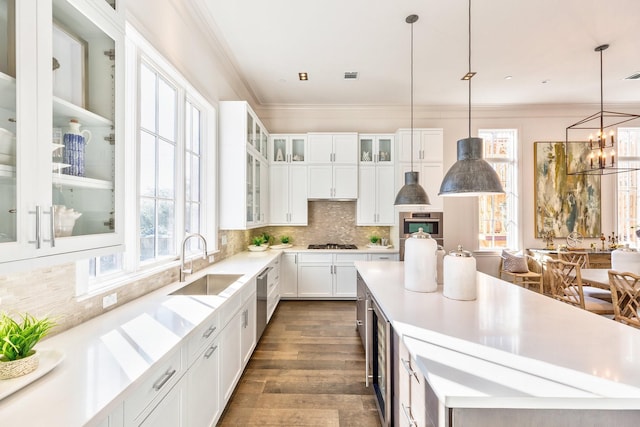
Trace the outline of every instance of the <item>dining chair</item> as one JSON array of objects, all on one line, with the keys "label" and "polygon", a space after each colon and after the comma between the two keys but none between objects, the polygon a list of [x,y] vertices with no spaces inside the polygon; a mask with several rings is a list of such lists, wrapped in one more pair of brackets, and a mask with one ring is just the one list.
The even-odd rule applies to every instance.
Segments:
[{"label": "dining chair", "polygon": [[546,265],[551,274],[551,291],[550,296],[555,299],[586,310],[596,314],[607,315],[614,315],[614,308],[612,303],[607,301],[589,296],[584,294],[579,264],[558,259],[556,260],[548,260]]},{"label": "dining chair", "polygon": [[[560,251],[558,254],[558,259],[561,259],[567,262],[575,263],[579,264],[581,269],[586,269],[591,268],[589,252],[583,251]],[[590,286],[589,284],[583,282],[583,291],[584,295],[605,300],[605,301],[612,302],[611,291]]]},{"label": "dining chair", "polygon": [[538,289],[533,289],[539,293],[543,293],[543,277],[542,272],[532,271],[532,270],[536,269],[538,264],[534,258],[528,255],[524,255],[527,267],[527,271],[517,272],[513,272],[505,269],[504,262],[504,256],[500,257],[499,274],[499,278],[502,279],[506,275],[513,284],[529,289],[530,286],[534,286]]},{"label": "dining chair", "polygon": [[614,311],[614,320],[640,329],[640,275],[628,272],[621,272],[610,270],[608,272]]}]

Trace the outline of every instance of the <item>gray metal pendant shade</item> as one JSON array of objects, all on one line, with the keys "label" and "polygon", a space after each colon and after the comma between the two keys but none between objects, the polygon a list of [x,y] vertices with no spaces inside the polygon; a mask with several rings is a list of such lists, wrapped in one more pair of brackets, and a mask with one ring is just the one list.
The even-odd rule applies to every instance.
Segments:
[{"label": "gray metal pendant shade", "polygon": [[398,193],[395,199],[394,205],[429,205],[430,203],[428,196],[424,189],[419,184],[418,172],[411,171],[409,172],[405,172],[405,183]]},{"label": "gray metal pendant shade", "polygon": [[457,140],[457,160],[448,171],[443,180],[440,187],[439,195],[444,196],[451,196],[466,197],[483,195],[495,193],[504,193],[500,179],[495,170],[482,158],[483,146],[483,138],[473,137]]}]

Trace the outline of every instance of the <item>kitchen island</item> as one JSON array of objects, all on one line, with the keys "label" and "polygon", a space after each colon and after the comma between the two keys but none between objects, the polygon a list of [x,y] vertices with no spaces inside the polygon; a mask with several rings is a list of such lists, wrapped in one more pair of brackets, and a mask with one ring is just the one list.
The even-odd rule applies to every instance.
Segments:
[{"label": "kitchen island", "polygon": [[[396,337],[394,352],[397,359],[399,350],[407,349],[424,382],[426,425],[445,426],[528,426],[548,425],[569,426],[631,426],[640,423],[640,331],[516,286],[482,273],[477,273],[478,297],[476,301],[460,301],[444,298],[441,287],[435,293],[420,293],[404,290],[404,265],[400,262],[356,262],[356,267],[370,294],[390,322]],[[397,424],[402,418],[401,393],[394,382],[393,417]],[[394,361],[394,377],[401,378],[398,360]]]}]

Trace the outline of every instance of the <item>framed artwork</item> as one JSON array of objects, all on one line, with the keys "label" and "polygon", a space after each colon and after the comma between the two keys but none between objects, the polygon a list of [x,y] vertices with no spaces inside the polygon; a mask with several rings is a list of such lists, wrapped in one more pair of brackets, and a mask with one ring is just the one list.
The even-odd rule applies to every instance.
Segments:
[{"label": "framed artwork", "polygon": [[[566,237],[572,232],[578,232],[584,237],[592,238],[601,236],[601,177],[597,175],[567,175],[566,170],[565,142],[534,142],[534,158],[535,164],[534,175],[535,225],[535,237],[540,238],[550,231],[558,238]],[[589,147],[588,142],[572,142],[567,144],[569,151],[568,156],[575,161],[588,161]]]},{"label": "framed artwork", "polygon": [[53,78],[53,95],[76,105],[84,108],[86,105],[86,85],[87,43],[59,24],[54,22],[53,29],[53,56],[52,60]]}]

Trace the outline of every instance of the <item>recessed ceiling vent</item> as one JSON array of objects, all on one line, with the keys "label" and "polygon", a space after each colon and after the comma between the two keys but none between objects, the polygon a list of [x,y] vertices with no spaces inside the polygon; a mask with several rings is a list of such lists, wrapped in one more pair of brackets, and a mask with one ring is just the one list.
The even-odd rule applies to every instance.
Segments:
[{"label": "recessed ceiling vent", "polygon": [[349,71],[344,73],[344,79],[347,80],[357,80],[358,78],[358,72],[353,71]]},{"label": "recessed ceiling vent", "polygon": [[625,79],[630,80],[636,80],[640,79],[640,72],[637,72],[633,74],[625,78]]}]

